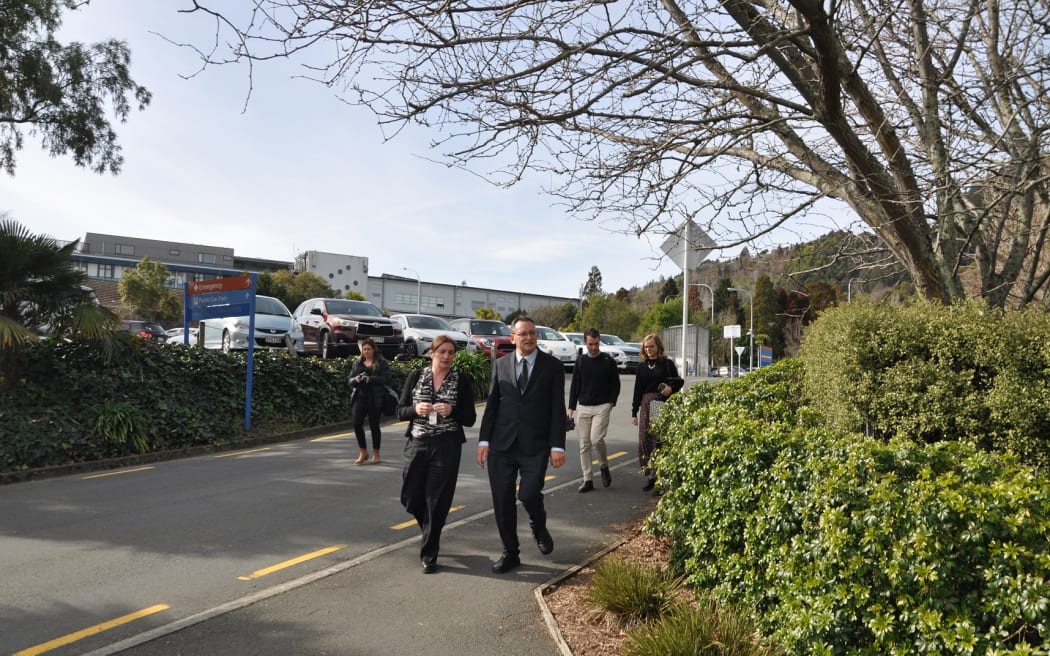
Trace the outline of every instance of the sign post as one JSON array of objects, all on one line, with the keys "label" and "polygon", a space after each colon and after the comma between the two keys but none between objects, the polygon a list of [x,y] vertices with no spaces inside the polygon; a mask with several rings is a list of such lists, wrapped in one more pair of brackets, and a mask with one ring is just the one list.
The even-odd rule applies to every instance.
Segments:
[{"label": "sign post", "polygon": [[184,305],[185,309],[185,324],[205,319],[247,315],[249,319],[249,332],[245,400],[245,430],[249,431],[251,427],[251,417],[254,347],[256,292],[254,276],[246,275],[187,283],[185,287]]},{"label": "sign post", "polygon": [[716,246],[715,242],[692,220],[686,220],[679,228],[669,235],[661,245],[663,251],[671,260],[680,259],[679,265],[683,272],[682,296],[683,302],[681,348],[683,377],[687,372],[688,368],[686,354],[686,336],[688,321],[688,309],[689,271],[696,268],[712,251]]}]

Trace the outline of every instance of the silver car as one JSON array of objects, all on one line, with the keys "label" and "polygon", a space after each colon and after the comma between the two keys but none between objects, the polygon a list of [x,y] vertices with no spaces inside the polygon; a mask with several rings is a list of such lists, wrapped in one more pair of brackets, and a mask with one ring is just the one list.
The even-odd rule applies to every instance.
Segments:
[{"label": "silver car", "polygon": [[[302,356],[304,347],[303,334],[299,326],[293,319],[287,307],[278,299],[266,296],[256,296],[255,322],[253,339],[255,349],[287,349]],[[204,331],[203,346],[208,349],[220,349],[227,353],[236,350],[247,350],[249,342],[249,316],[235,316],[201,320],[199,326]]]},{"label": "silver car", "polygon": [[475,353],[478,349],[476,345],[464,332],[453,329],[446,320],[436,316],[421,314],[394,314],[389,317],[398,322],[403,332],[405,343],[405,355],[411,357],[425,357],[435,337],[442,334],[448,335],[455,343],[457,351],[467,350]]}]

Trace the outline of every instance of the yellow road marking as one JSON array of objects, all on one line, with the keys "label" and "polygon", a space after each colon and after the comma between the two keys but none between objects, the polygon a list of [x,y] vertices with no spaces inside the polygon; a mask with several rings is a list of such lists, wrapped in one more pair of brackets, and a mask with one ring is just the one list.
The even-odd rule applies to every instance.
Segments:
[{"label": "yellow road marking", "polygon": [[269,450],[269,447],[262,447],[262,448],[240,451],[222,454],[215,455],[214,458],[222,458],[239,456],[253,453],[265,451]]},{"label": "yellow road marking", "polygon": [[350,432],[346,432],[348,433],[343,433],[320,437],[311,440],[311,442],[320,442],[347,437],[354,436],[354,433]]},{"label": "yellow road marking", "polygon": [[[414,519],[408,521],[393,525],[390,528],[393,530],[401,530],[418,525]],[[464,508],[466,506],[452,506],[449,511],[450,513],[455,512]]]},{"label": "yellow road marking", "polygon": [[98,474],[90,475],[82,477],[82,480],[113,476],[144,471],[154,469],[156,468],[152,466],[145,466],[147,467],[142,467]]},{"label": "yellow road marking", "polygon": [[159,604],[81,630],[29,648],[15,653],[14,656],[36,656],[82,639],[162,611],[167,610],[170,606],[163,604]]},{"label": "yellow road marking", "polygon": [[[608,460],[612,460],[618,458],[628,455],[627,452],[621,451],[607,456]],[[593,460],[591,465],[596,465],[600,464],[598,460]]]},{"label": "yellow road marking", "polygon": [[263,569],[257,570],[248,576],[239,576],[238,579],[244,581],[249,581],[304,562],[320,557],[339,550],[347,545],[335,545],[300,556]]}]

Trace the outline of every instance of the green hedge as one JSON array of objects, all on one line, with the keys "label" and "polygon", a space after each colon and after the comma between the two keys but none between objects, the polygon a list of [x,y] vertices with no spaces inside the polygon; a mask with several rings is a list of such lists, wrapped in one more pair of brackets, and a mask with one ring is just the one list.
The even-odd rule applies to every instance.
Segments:
[{"label": "green hedge", "polygon": [[855,303],[830,309],[807,329],[800,356],[805,364],[805,393],[839,431],[861,431],[884,440],[896,436],[928,442],[962,439],[990,448],[1013,450],[1032,464],[1050,465],[1050,314],[1040,308],[1005,314],[972,300],[948,307],[920,302],[902,306]]},{"label": "green hedge", "polygon": [[794,654],[1046,654],[1050,632],[1050,481],[1014,457],[987,451],[961,440],[931,444],[894,437],[886,441],[824,427],[825,418],[806,403],[801,382],[807,373],[801,361],[787,361],[730,383],[695,386],[665,406],[656,427],[665,437],[655,464],[665,492],[649,523],[653,531],[673,537],[673,563],[693,584],[713,591],[722,601],[750,608],[762,632]]},{"label": "green hedge", "polygon": [[[0,473],[119,457],[133,453],[170,451],[198,445],[235,443],[248,438],[342,422],[350,420],[348,374],[353,359],[325,360],[295,357],[281,351],[261,351],[254,354],[251,433],[243,431],[247,360],[246,353],[223,354],[217,351],[154,344],[132,339],[124,347],[104,354],[94,343],[45,342],[17,351],[6,351],[2,355],[4,389],[0,393]],[[482,394],[488,383],[488,365],[483,356],[460,353],[454,365],[471,371]],[[395,390],[399,392],[409,371],[425,362],[391,362]]]}]

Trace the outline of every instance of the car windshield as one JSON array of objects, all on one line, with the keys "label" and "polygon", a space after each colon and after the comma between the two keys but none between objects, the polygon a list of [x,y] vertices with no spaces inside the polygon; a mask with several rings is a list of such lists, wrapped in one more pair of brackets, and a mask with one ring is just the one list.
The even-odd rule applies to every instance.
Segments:
[{"label": "car windshield", "polygon": [[361,315],[368,316],[383,317],[382,312],[372,304],[366,301],[344,300],[329,300],[325,302],[327,313],[332,314]]},{"label": "car windshield", "polygon": [[263,315],[290,316],[289,312],[281,302],[273,298],[261,296],[256,296],[256,315]]},{"label": "car windshield", "polygon": [[497,321],[471,321],[471,332],[475,335],[481,335],[510,336],[510,330],[504,323]]},{"label": "car windshield", "polygon": [[563,341],[559,333],[550,328],[537,326],[536,330],[538,339],[542,340]]},{"label": "car windshield", "polygon": [[600,337],[601,342],[610,345],[624,345],[626,344],[622,339],[615,335],[602,334]]},{"label": "car windshield", "polygon": [[423,315],[410,315],[405,317],[409,327],[419,329],[442,330],[452,330],[451,326],[444,320],[438,317]]}]

